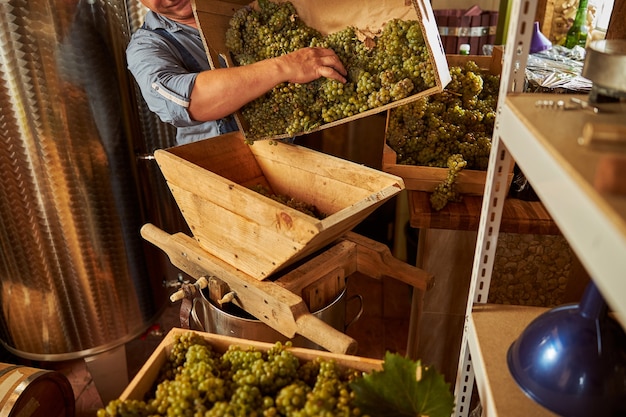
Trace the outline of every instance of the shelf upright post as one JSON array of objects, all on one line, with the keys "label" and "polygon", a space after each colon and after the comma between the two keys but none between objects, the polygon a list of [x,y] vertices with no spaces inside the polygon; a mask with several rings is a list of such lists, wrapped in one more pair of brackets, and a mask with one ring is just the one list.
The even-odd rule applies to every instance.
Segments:
[{"label": "shelf upright post", "polygon": [[[454,417],[468,417],[475,379],[475,370],[472,364],[467,335],[468,324],[474,303],[486,303],[487,301],[498,237],[503,206],[508,190],[507,183],[511,165],[513,161],[504,144],[500,139],[501,133],[507,127],[500,125],[498,118],[508,93],[522,92],[524,88],[526,64],[530,48],[536,9],[536,1],[528,0],[513,0],[510,10],[509,24],[499,91],[495,126],[482,206],[466,310],[464,327],[455,388],[455,404]],[[480,378],[477,382],[479,395],[483,394],[487,388],[480,386]],[[488,411],[487,415],[494,415]]]}]

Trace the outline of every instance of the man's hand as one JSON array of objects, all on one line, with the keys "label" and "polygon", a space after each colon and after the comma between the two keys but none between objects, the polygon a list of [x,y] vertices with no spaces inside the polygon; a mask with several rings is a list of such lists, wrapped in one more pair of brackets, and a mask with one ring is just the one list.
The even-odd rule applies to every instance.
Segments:
[{"label": "man's hand", "polygon": [[275,58],[280,61],[280,65],[287,75],[287,81],[294,83],[305,83],[324,77],[336,80],[345,84],[347,72],[337,55],[330,49],[318,47],[310,47],[300,49],[291,53]]}]

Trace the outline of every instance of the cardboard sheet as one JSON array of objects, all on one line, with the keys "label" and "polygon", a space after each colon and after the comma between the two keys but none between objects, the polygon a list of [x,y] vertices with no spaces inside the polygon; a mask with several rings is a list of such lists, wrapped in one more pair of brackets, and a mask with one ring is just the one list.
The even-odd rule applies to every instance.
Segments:
[{"label": "cardboard sheet", "polygon": [[[375,2],[365,2],[359,3],[359,7],[355,7],[355,1],[318,0],[314,2],[305,0],[291,0],[292,3],[298,11],[299,17],[309,26],[313,27],[324,35],[340,31],[349,26],[353,26],[363,32],[370,32],[375,33],[381,29],[387,21],[397,18],[405,20],[413,20],[417,18],[412,1],[396,0],[379,0]],[[349,18],[349,25],[345,20]]]}]

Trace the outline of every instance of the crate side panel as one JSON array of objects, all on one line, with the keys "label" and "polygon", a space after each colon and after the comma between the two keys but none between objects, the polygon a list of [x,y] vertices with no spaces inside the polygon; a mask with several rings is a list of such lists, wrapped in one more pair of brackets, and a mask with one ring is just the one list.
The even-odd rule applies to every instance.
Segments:
[{"label": "crate side panel", "polygon": [[[318,228],[317,220],[313,218],[263,196],[258,193],[177,156],[168,151],[156,151],[155,156],[170,188],[176,187],[178,191],[174,195],[179,206],[185,217],[193,215],[193,219],[197,219],[201,222],[195,224],[195,230],[204,226],[211,227],[204,222],[212,222],[216,219],[203,214],[203,203],[214,204],[217,211],[221,210],[241,216],[245,222],[251,222],[260,226],[272,229],[298,240],[300,236],[307,236],[317,233]],[[276,228],[276,217],[288,218],[282,227]],[[230,162],[234,167],[228,170],[236,171],[238,159],[231,157]],[[256,174],[263,176],[260,168]],[[258,167],[255,160],[254,166]],[[190,225],[194,231],[194,225]],[[185,193],[179,192],[184,189]]]},{"label": "crate side panel", "polygon": [[263,164],[262,170],[267,171],[265,164],[261,162],[261,157],[265,160],[273,160],[285,165],[289,165],[299,169],[305,170],[323,177],[342,182],[359,187],[369,194],[396,183],[402,179],[354,162],[297,145],[287,144],[270,145],[269,142],[263,141],[253,145],[251,149],[260,165]]},{"label": "crate side panel", "polygon": [[265,147],[263,143],[257,143],[252,147],[264,151],[255,153],[257,160],[263,171],[265,177],[275,191],[314,205],[327,214],[334,214],[341,210],[358,205],[363,208],[362,202],[369,204],[373,195],[380,195],[382,199],[387,193],[382,191],[392,186],[399,192],[404,186],[401,178],[342,159],[312,151],[302,147],[296,147],[289,145],[282,147],[269,146]]},{"label": "crate side panel", "polygon": [[451,80],[448,64],[439,32],[439,30],[430,1],[426,0],[411,0],[417,14],[417,18],[420,24],[430,55],[436,81],[437,91],[427,93],[428,95],[441,91]]},{"label": "crate side panel", "polygon": [[[209,171],[235,183],[244,183],[261,176],[262,172],[249,146],[244,141],[243,135],[239,132],[231,133],[191,143],[166,149],[165,151],[195,165],[201,169]],[[174,160],[172,164],[179,164]]]},{"label": "crate side panel", "polygon": [[[443,168],[410,165],[396,164],[395,152],[387,145],[385,144],[383,170],[403,178],[407,189],[420,191],[433,192],[438,185],[445,181],[448,173],[447,169]],[[486,171],[464,170],[458,174],[457,181],[457,189],[461,194],[476,195],[482,195],[484,191],[484,187],[486,179]]]},{"label": "crate side panel", "polygon": [[[191,332],[202,337],[216,352],[223,353],[231,346],[238,346],[244,349],[251,347],[263,351],[269,350],[273,344],[208,333],[177,328],[173,328],[166,336],[120,396],[119,399],[124,400],[134,399],[140,400],[150,393],[165,362],[174,345],[175,336]],[[379,360],[351,355],[339,354],[318,350],[294,347],[289,349],[302,362],[314,360],[320,358],[335,361],[339,366],[364,372],[381,371],[383,362]]]},{"label": "crate side panel", "polygon": [[229,26],[229,22],[237,9],[248,5],[252,2],[248,0],[232,0],[228,1],[210,0],[194,0],[192,3],[196,18],[208,57],[211,68],[220,68],[220,56],[226,60],[228,66],[234,66],[228,50],[225,45],[225,34]]},{"label": "crate side panel", "polygon": [[[190,226],[193,236],[205,250],[229,264],[258,279],[264,279],[300,252],[318,232],[316,228],[305,222],[297,222],[297,217],[292,217],[284,210],[279,210],[265,216],[259,216],[263,219],[264,225],[218,205],[191,192],[171,186],[175,198],[180,207],[184,207],[183,215]],[[266,207],[256,204],[257,210],[250,206],[246,209],[240,208],[244,212],[267,213]],[[313,222],[318,220],[309,217]]]},{"label": "crate side panel", "polygon": [[[236,203],[226,207],[216,203],[216,199],[211,199],[171,184],[172,191],[184,214],[196,220],[191,228],[195,234],[204,230],[215,230],[221,228],[229,230],[232,235],[241,235],[241,239],[268,240],[264,244],[278,245],[281,240],[285,240],[297,246],[303,246],[315,235],[319,232],[319,220],[251,191],[258,198],[240,199],[241,204]],[[242,193],[234,193],[232,189],[226,192],[241,196],[246,194]],[[248,243],[242,241],[242,245]]]},{"label": "crate side panel", "polygon": [[341,210],[354,205],[368,197],[372,192],[359,187],[353,184],[335,180],[331,177],[323,176],[288,165],[283,165],[272,161],[267,164],[272,168],[266,171],[265,175],[274,190],[281,194],[288,195],[298,200],[306,202],[315,206],[322,212],[330,216]]}]

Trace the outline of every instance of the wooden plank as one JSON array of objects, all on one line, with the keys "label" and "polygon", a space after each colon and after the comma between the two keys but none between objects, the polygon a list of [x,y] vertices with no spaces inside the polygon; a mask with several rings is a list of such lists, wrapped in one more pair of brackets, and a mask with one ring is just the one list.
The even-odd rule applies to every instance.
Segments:
[{"label": "wooden plank", "polygon": [[[482,200],[482,196],[464,196],[462,201],[457,203],[449,203],[442,209],[438,211],[432,209],[429,198],[429,193],[409,190],[408,195],[410,223],[411,227],[422,229],[434,228],[439,229],[465,230],[472,231],[478,230]],[[505,201],[503,210],[500,231],[505,233],[538,234],[556,235],[561,233],[558,227],[540,201],[527,201],[510,198]]]},{"label": "wooden plank", "polygon": [[346,278],[343,267],[337,267],[331,272],[322,276],[317,280],[304,288],[302,291],[302,298],[307,305],[310,311],[314,312],[318,311],[327,306],[338,296],[345,287],[346,283]]},{"label": "wooden plank", "polygon": [[314,283],[322,277],[333,274],[340,265],[343,270],[343,274],[346,278],[357,271],[357,250],[355,242],[345,241],[340,241],[335,244],[293,270],[286,273],[278,278],[275,282],[283,287],[296,294],[301,294],[304,289]]},{"label": "wooden plank", "polygon": [[[469,320],[469,342],[473,347],[471,351],[481,359],[476,360],[477,384],[481,397],[484,401],[484,409],[485,415],[515,417],[529,416],[538,417],[556,417],[558,416],[531,399],[523,392],[515,381],[508,367],[507,357],[510,346],[531,322],[546,310],[545,308],[489,304],[476,304]],[[489,396],[485,391],[487,386],[491,391]]]},{"label": "wooden plank", "polygon": [[[364,196],[376,192],[383,188],[394,185],[398,178],[381,173],[378,170],[360,165],[354,166],[355,164],[345,159],[317,152],[313,152],[308,148],[296,145],[288,144],[273,145],[265,141],[251,145],[250,149],[265,175],[279,173],[283,167],[297,168],[307,173],[314,173],[319,177],[327,179],[331,184],[339,186],[343,184],[356,188],[359,194],[351,199],[359,200]],[[359,183],[363,178],[367,181]]]},{"label": "wooden plank", "polygon": [[[169,154],[175,155],[182,160],[189,161],[198,168],[202,169],[236,183],[242,183],[263,175],[262,171],[258,165],[250,148],[244,141],[239,133],[230,133],[202,141],[199,145],[190,144],[186,146],[177,146],[169,148],[165,151]],[[176,163],[177,159],[173,159],[166,168]]]}]

